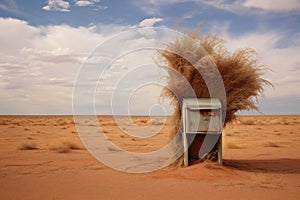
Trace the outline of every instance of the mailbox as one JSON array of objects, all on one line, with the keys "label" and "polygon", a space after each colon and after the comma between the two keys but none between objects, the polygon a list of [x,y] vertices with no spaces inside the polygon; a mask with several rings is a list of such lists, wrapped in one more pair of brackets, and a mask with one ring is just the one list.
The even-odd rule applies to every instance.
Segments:
[{"label": "mailbox", "polygon": [[222,129],[223,125],[222,120],[222,108],[221,104],[219,100],[214,98],[189,98],[183,99],[182,106],[183,128],[183,132],[182,134],[184,146],[184,165],[188,167],[189,159],[198,159],[212,152],[213,151],[217,153],[218,161],[222,165]]}]

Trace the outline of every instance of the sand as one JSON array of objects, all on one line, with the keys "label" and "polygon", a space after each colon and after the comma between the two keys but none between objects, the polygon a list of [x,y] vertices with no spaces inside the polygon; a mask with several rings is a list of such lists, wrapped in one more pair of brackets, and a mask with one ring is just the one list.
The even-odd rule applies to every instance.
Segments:
[{"label": "sand", "polygon": [[[223,153],[224,165],[220,167],[217,163],[203,162],[188,167],[176,168],[169,167],[150,173],[134,174],[117,171],[106,166],[98,161],[85,149],[78,136],[73,120],[71,116],[0,116],[0,199],[73,199],[203,199],[299,199],[300,191],[300,116],[248,116],[240,117],[238,121],[227,126],[223,133]],[[168,120],[161,132],[148,140],[126,135],[117,127],[111,117],[100,117],[99,121],[109,139],[119,146],[129,151],[138,152],[150,152],[163,146],[168,142],[170,125]],[[146,117],[134,117],[135,125],[145,126],[149,125],[151,121]],[[163,124],[163,118],[157,118],[152,121],[158,126]],[[132,129],[131,125],[127,125],[128,130]],[[86,121],[88,127],[88,117]]]}]

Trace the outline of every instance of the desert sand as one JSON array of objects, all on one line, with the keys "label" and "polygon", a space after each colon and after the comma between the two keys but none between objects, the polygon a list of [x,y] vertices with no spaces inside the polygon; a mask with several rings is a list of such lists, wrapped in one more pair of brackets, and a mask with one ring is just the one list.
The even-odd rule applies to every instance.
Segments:
[{"label": "desert sand", "polygon": [[[136,174],[121,172],[110,168],[95,159],[84,147],[77,133],[72,116],[0,116],[0,123],[0,199],[6,200],[11,199],[73,199],[188,199],[299,199],[300,193],[300,116],[240,116],[236,122],[227,125],[223,132],[223,166],[209,162],[200,162],[187,167],[169,167],[148,173]],[[99,121],[109,139],[117,145],[128,151],[137,152],[150,152],[160,148],[168,142],[170,124],[167,119],[165,125],[162,118],[157,117],[151,121],[148,117],[137,117],[131,118],[137,126],[158,125],[164,125],[158,134],[148,139],[137,138],[123,133],[116,125],[112,117],[105,117],[99,117]],[[87,127],[89,122],[87,117],[86,121]],[[128,131],[132,128],[128,125]]]}]

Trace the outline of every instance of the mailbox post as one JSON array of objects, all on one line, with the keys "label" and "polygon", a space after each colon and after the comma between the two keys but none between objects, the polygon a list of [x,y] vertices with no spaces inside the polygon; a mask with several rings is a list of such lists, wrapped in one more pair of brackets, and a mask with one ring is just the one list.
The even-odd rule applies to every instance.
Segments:
[{"label": "mailbox post", "polygon": [[[190,156],[188,151],[199,159],[202,156],[209,153],[214,149],[217,153],[218,161],[219,164],[222,164],[222,109],[221,104],[219,100],[214,98],[187,98],[183,100],[182,105],[183,127],[183,133],[182,133],[184,148],[184,165],[188,166]],[[195,142],[196,140],[201,142]]]}]

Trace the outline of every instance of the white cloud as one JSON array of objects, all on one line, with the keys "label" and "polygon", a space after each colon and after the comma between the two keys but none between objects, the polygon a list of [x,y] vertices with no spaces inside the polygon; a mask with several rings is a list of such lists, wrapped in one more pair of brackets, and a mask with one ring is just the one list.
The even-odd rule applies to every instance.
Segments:
[{"label": "white cloud", "polygon": [[[73,82],[82,61],[95,46],[105,39],[107,35],[102,33],[98,33],[95,29],[88,27],[78,27],[76,28],[65,25],[35,27],[30,25],[25,21],[9,18],[0,18],[0,29],[8,31],[0,33],[0,67],[0,107],[1,113],[32,114],[32,113],[39,114],[71,113]],[[22,37],[20,37],[19,33],[22,33]]]},{"label": "white cloud", "polygon": [[144,27],[152,26],[157,23],[163,21],[163,20],[162,18],[158,18],[155,17],[151,18],[147,18],[143,20],[139,23],[139,26]]},{"label": "white cloud", "polygon": [[216,8],[219,9],[239,14],[258,14],[266,12],[281,12],[296,11],[300,10],[300,1],[298,0],[288,0],[284,1],[280,0],[241,0],[233,0],[235,1],[227,0],[195,0],[195,2],[199,2]]},{"label": "white cloud", "polygon": [[[154,49],[138,49],[141,48],[155,45],[155,41],[138,32],[134,34],[127,34],[126,30],[137,27],[137,25],[133,26],[121,26],[112,24],[106,25],[102,24],[94,25],[90,27],[73,27],[66,25],[32,26],[25,21],[11,18],[0,18],[0,29],[8,31],[0,33],[0,53],[0,113],[5,114],[72,114],[72,97],[75,78],[82,62],[95,47],[110,38],[115,34],[120,32],[124,33],[124,37],[118,39],[114,39],[108,44],[103,46],[101,51],[87,62],[88,66],[87,80],[79,85],[84,88],[84,93],[94,88],[100,76],[97,71],[102,70],[106,63],[111,61],[116,56],[126,52],[124,56],[115,61],[110,69],[104,75],[104,80],[108,81],[100,91],[103,96],[97,96],[99,100],[97,106],[109,112],[109,99],[107,100],[107,90],[111,91],[121,78],[125,78],[125,82],[119,86],[124,94],[128,94],[136,82],[130,80],[135,79],[142,81],[147,80],[147,77],[158,78],[152,74],[158,73],[151,68],[155,66],[152,55],[156,52]],[[83,106],[83,114],[86,105],[93,103],[85,94],[79,99]],[[146,63],[152,63],[151,67],[146,65],[146,70],[135,71],[131,73],[130,67],[140,66]],[[153,102],[157,103],[159,97],[151,96],[152,92],[142,97],[148,102]],[[117,104],[127,106],[123,98],[116,98]],[[123,77],[124,72],[128,72],[130,76]],[[127,87],[128,91],[124,91]],[[146,29],[149,27],[142,27]]]},{"label": "white cloud", "polygon": [[[0,40],[1,46],[0,48],[3,48],[3,51],[0,51],[1,53],[5,52],[11,54],[15,52],[15,51],[23,46],[29,46],[31,42],[30,41],[37,37],[40,33],[38,28],[32,26],[28,26],[27,22],[21,20],[10,18],[0,18],[0,29],[5,31],[6,32],[2,31],[1,34]],[[22,37],[20,37],[19,33],[22,33]]]},{"label": "white cloud", "polygon": [[160,8],[162,7],[160,6],[164,6],[171,5],[177,3],[189,1],[191,0],[153,0],[147,1],[133,0],[131,1],[134,6],[136,6],[144,12],[145,12],[150,15],[156,15],[161,14]]},{"label": "white cloud", "polygon": [[280,11],[278,12],[284,11],[284,12],[300,10],[300,1],[298,0],[262,0],[246,0],[242,5],[246,7],[253,8],[261,9],[269,11]]},{"label": "white cloud", "polygon": [[85,56],[84,54],[78,54],[74,53],[68,48],[63,48],[65,49],[59,48],[51,50],[42,50],[30,48],[22,48],[20,52],[22,56],[23,56],[32,60],[44,62],[53,63],[75,63],[80,64],[84,60]]},{"label": "white cloud", "polygon": [[139,23],[139,27],[141,27],[141,29],[139,31],[140,34],[147,36],[153,36],[157,33],[156,32],[153,28],[156,23],[163,21],[163,19],[162,18],[158,18],[154,17],[152,18],[148,18],[144,19]]},{"label": "white cloud", "polygon": [[232,12],[239,13],[243,10],[243,5],[242,7],[241,1],[237,0],[232,1],[228,0],[199,0],[199,3],[204,3],[202,4],[208,5],[215,8]]},{"label": "white cloud", "polygon": [[60,0],[48,0],[46,5],[43,7],[42,8],[43,10],[50,11],[54,11],[69,12],[70,5],[68,1]]},{"label": "white cloud", "polygon": [[14,1],[16,0],[4,0],[4,1],[0,3],[0,9],[10,12],[17,13],[21,12],[19,10],[19,8],[16,2]]},{"label": "white cloud", "polygon": [[75,0],[75,5],[81,7],[85,7],[89,6],[90,7],[94,10],[104,10],[108,8],[108,7],[103,5],[99,5],[99,3],[102,1],[100,0]]},{"label": "white cloud", "polygon": [[224,10],[238,14],[248,15],[251,14],[262,14],[266,12],[281,12],[300,11],[300,0],[241,0],[169,0],[171,1],[163,0],[152,0],[150,1],[133,1],[135,5],[145,12],[152,15],[159,14],[162,6],[168,6],[179,3],[188,2],[192,2],[196,4],[205,5],[216,8],[217,9]]},{"label": "white cloud", "polygon": [[74,3],[78,6],[89,6],[100,2],[100,0],[76,0],[76,3]]}]

